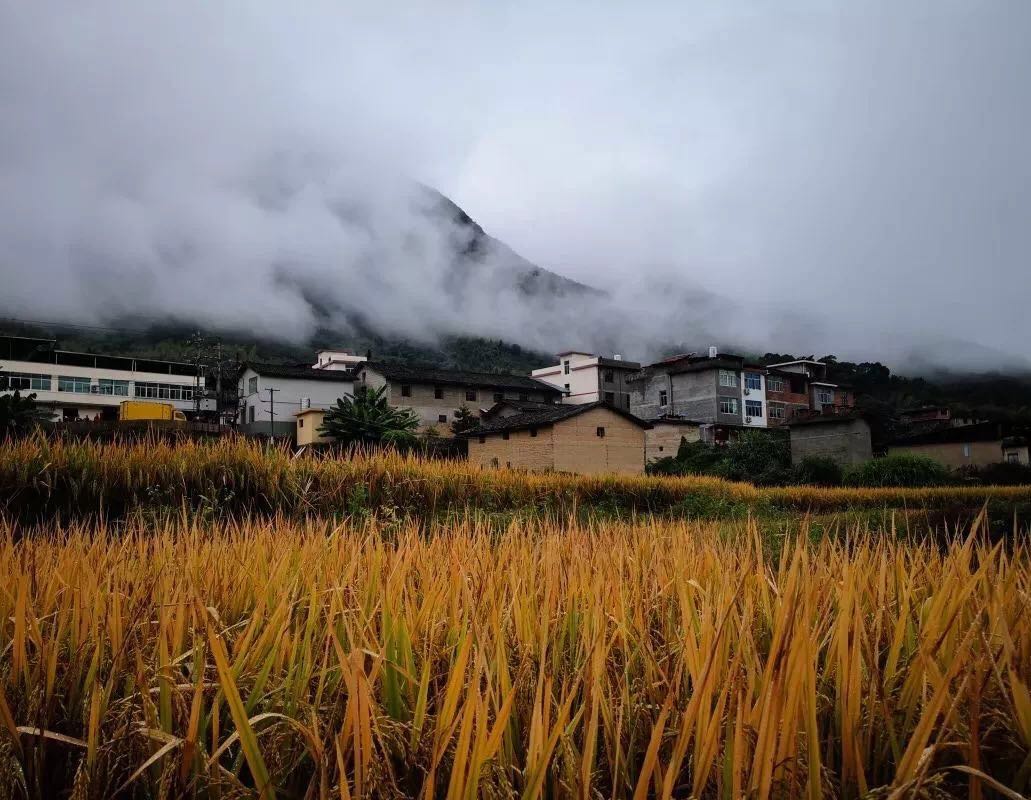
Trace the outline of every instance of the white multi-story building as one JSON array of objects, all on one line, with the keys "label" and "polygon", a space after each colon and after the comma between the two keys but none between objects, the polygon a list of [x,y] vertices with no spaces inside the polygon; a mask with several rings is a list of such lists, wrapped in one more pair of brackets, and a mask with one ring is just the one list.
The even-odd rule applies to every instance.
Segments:
[{"label": "white multi-story building", "polygon": [[530,376],[555,386],[563,391],[562,403],[567,404],[583,404],[601,402],[626,410],[630,409],[630,396],[625,377],[639,371],[641,367],[640,363],[625,361],[619,354],[609,358],[576,351],[557,354],[559,364],[534,370]]},{"label": "white multi-story building", "polygon": [[79,419],[115,420],[122,401],[135,399],[165,402],[188,414],[198,409],[211,410],[215,400],[196,396],[203,393],[204,385],[192,364],[56,350],[54,340],[19,337],[0,337],[0,393],[18,390],[23,394],[35,394],[37,405],[50,411],[53,421],[73,421]]},{"label": "white multi-story building", "polygon": [[301,412],[329,409],[342,397],[353,396],[356,366],[367,360],[365,356],[358,356],[346,351],[321,350],[317,352],[316,364],[309,366],[293,366],[253,363],[246,366],[240,378],[239,389],[240,398],[239,427],[242,432],[254,435],[295,436],[296,416]]}]

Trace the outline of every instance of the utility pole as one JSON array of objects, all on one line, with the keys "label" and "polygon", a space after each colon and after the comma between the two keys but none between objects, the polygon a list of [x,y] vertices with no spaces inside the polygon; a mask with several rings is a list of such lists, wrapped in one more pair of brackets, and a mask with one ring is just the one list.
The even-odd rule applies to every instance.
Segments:
[{"label": "utility pole", "polygon": [[266,390],[270,393],[270,407],[271,429],[271,435],[274,439],[275,432],[274,425],[275,421],[274,398],[274,393],[281,390],[277,388],[270,388]]}]

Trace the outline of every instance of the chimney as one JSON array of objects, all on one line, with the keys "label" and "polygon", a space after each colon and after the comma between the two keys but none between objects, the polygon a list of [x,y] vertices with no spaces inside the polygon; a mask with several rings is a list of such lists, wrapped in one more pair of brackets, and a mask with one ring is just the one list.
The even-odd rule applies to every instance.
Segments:
[{"label": "chimney", "polygon": [[718,354],[718,350],[716,346],[709,346],[709,358],[716,358]]},{"label": "chimney", "polygon": [[616,361],[622,361],[622,355],[620,354],[614,354],[613,359]]}]

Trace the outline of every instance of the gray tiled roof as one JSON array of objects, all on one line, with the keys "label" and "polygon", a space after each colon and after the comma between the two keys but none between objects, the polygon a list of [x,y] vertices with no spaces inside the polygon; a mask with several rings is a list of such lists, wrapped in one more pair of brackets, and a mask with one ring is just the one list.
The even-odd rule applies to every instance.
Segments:
[{"label": "gray tiled roof", "polygon": [[465,436],[480,436],[503,432],[550,425],[569,419],[589,411],[601,408],[606,409],[626,419],[643,428],[652,428],[651,424],[623,410],[601,402],[579,405],[565,405],[553,406],[549,410],[531,411],[509,416],[484,420],[478,427],[461,434]]}]

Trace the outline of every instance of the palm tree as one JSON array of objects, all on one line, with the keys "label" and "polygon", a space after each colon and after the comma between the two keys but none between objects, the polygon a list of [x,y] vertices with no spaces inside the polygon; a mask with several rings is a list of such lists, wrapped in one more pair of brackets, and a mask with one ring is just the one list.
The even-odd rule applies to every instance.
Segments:
[{"label": "palm tree", "polygon": [[320,431],[342,444],[378,446],[387,444],[398,445],[411,444],[414,440],[414,433],[419,424],[419,418],[411,409],[393,408],[387,403],[384,386],[375,390],[361,385],[355,391],[353,397],[344,397],[337,400],[336,404],[326,411]]},{"label": "palm tree", "polygon": [[33,427],[37,422],[47,419],[49,415],[37,407],[35,402],[36,394],[31,394],[23,397],[17,389],[13,393],[0,395],[0,439],[21,435]]}]

